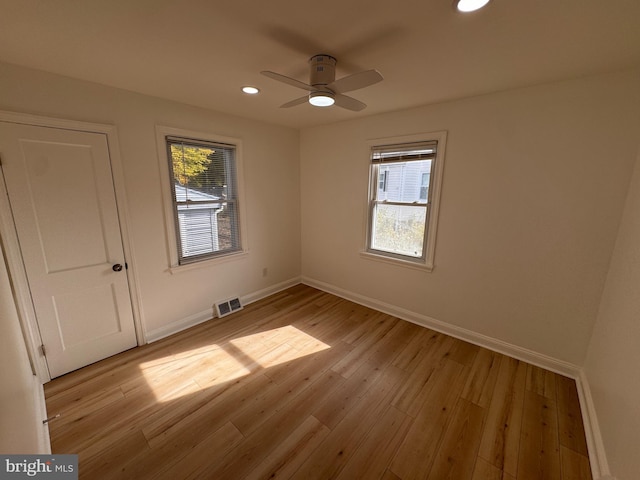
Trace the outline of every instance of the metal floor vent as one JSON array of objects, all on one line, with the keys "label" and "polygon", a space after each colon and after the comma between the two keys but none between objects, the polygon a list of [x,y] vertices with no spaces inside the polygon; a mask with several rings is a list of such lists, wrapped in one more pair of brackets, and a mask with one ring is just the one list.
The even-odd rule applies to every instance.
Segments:
[{"label": "metal floor vent", "polygon": [[215,304],[215,308],[218,319],[219,318],[226,316],[234,312],[242,309],[243,307],[239,298],[237,297],[221,302]]}]

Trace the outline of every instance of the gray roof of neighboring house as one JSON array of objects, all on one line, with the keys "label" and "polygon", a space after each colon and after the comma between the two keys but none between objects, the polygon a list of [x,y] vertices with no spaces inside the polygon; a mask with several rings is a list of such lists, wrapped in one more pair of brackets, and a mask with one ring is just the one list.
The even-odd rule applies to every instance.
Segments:
[{"label": "gray roof of neighboring house", "polygon": [[[189,201],[198,202],[210,202],[220,200],[220,197],[209,194],[190,188],[188,188],[179,184],[175,184],[174,189],[175,187],[176,202],[183,202]],[[180,210],[187,209],[215,208],[219,208],[220,204],[214,204],[210,203],[204,204],[199,204],[178,205]]]}]

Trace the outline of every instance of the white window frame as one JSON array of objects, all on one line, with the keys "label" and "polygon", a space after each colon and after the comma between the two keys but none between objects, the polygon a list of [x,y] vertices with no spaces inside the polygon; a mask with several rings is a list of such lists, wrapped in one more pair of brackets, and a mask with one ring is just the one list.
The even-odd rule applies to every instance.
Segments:
[{"label": "white window frame", "polygon": [[[360,254],[363,258],[426,271],[430,272],[434,269],[436,241],[445,158],[446,141],[447,131],[442,131],[435,132],[373,139],[367,141],[367,165],[368,191],[366,207],[366,214],[364,241],[364,247]],[[420,259],[376,250],[370,248],[373,216],[372,202],[375,196],[377,186],[377,179],[373,173],[371,154],[372,149],[380,146],[395,145],[402,146],[407,144],[424,142],[437,141],[436,157],[432,163],[430,177],[430,204],[425,231],[426,236],[423,255]]]},{"label": "white window frame", "polygon": [[[196,268],[200,268],[245,257],[248,253],[245,203],[244,186],[242,141],[238,138],[224,136],[206,132],[201,132],[156,125],[156,135],[164,211],[166,236],[168,252],[169,270],[172,274]],[[233,252],[195,260],[181,265],[179,261],[179,247],[177,237],[178,233],[175,219],[170,158],[168,157],[167,137],[176,137],[193,140],[196,144],[199,141],[231,145],[235,147],[235,160],[238,226],[239,244],[239,250]]]}]

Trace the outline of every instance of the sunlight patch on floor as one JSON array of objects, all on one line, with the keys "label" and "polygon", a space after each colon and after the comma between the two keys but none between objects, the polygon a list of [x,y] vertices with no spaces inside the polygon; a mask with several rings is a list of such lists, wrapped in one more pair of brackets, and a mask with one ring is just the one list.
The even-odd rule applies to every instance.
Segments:
[{"label": "sunlight patch on floor", "polygon": [[237,338],[218,344],[208,345],[187,350],[168,356],[141,363],[139,367],[147,386],[153,393],[158,402],[165,402],[196,393],[201,390],[213,388],[223,388],[224,384],[246,376],[252,373],[317,353],[330,348],[327,344],[291,325],[285,326]]}]

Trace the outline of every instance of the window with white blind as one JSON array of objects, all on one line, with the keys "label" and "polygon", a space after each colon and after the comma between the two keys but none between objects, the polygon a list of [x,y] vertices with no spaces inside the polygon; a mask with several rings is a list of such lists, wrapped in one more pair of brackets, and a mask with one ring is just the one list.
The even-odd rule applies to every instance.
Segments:
[{"label": "window with white blind", "polygon": [[[237,167],[238,163],[238,148],[236,144],[176,135],[176,130],[159,127],[157,131],[164,144],[169,175],[167,181],[171,198],[170,207],[175,241],[170,241],[176,252],[171,254],[173,266],[184,265],[237,253],[242,251]],[[173,134],[166,134],[170,130]]]},{"label": "window with white blind", "polygon": [[[433,268],[439,199],[443,167],[445,132],[436,134],[389,139],[393,143],[371,144],[369,201],[369,215],[366,253],[389,260],[409,263],[429,269]],[[399,144],[394,141],[405,140]]]}]

